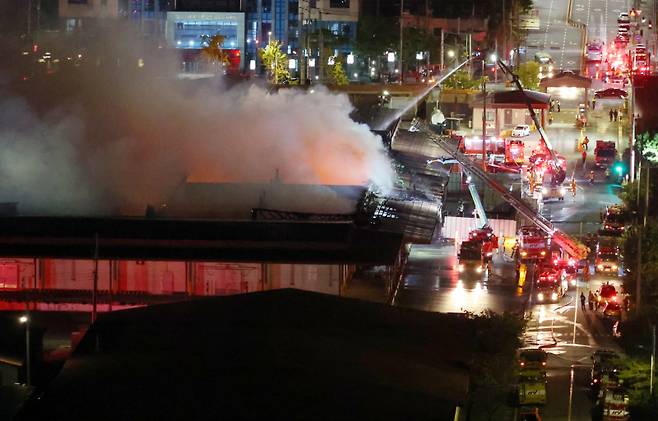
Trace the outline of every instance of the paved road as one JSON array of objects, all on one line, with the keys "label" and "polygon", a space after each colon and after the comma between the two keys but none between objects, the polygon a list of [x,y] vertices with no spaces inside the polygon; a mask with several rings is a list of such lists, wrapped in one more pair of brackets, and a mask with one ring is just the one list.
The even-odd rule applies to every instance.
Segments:
[{"label": "paved road", "polygon": [[550,54],[555,61],[556,71],[567,70],[580,71],[582,55],[581,36],[581,30],[567,24],[567,13],[569,0],[548,0],[534,3],[534,8],[538,10],[540,23],[538,29],[528,31],[527,38],[525,59],[532,60],[536,52],[541,51]]},{"label": "paved road", "polygon": [[479,313],[487,309],[491,309],[498,312],[509,311],[522,311],[525,297],[516,291],[514,263],[508,257],[499,255],[494,258],[492,274],[459,273],[457,269],[458,262],[454,245],[415,245],[411,250],[403,282],[393,304],[429,311],[444,312],[462,312],[467,311]]}]

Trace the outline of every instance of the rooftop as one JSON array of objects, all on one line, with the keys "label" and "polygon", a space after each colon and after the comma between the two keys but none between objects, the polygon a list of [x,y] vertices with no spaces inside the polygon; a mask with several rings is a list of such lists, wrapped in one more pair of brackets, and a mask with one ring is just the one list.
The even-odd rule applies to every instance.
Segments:
[{"label": "rooftop", "polygon": [[[94,420],[138,419],[344,419],[347,415],[351,419],[452,419],[456,405],[465,400],[468,386],[467,363],[472,354],[474,332],[464,315],[428,313],[297,290],[274,291],[167,304],[105,314],[91,327],[71,358],[40,399],[29,403],[18,420],[83,420],[93,415]],[[445,337],[451,337],[450,346],[445,345]]]}]

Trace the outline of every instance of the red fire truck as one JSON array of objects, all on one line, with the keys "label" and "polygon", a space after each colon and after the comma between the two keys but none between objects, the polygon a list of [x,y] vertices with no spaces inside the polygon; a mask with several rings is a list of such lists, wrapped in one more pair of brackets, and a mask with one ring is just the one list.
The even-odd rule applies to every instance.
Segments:
[{"label": "red fire truck", "polygon": [[509,165],[523,165],[525,161],[524,150],[524,142],[519,139],[505,139],[505,163]]},{"label": "red fire truck", "polygon": [[[459,151],[467,155],[482,155],[483,146],[482,137],[461,137],[459,145]],[[484,147],[487,154],[501,155],[505,155],[505,140],[497,137],[487,136],[485,139],[485,143]]]},{"label": "red fire truck", "polygon": [[546,256],[547,242],[546,238],[543,232],[534,226],[524,226],[519,229],[518,235],[519,247],[517,253],[518,258],[522,260],[531,260],[544,258]]},{"label": "red fire truck", "polygon": [[615,162],[617,155],[615,142],[611,141],[597,140],[595,150],[594,148],[595,164],[598,167],[604,167],[611,166]]}]

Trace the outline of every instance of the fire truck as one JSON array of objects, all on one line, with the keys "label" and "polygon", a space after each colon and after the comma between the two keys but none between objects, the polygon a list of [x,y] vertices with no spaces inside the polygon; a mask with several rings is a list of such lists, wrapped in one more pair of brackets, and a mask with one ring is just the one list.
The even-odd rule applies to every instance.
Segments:
[{"label": "fire truck", "polygon": [[[514,138],[501,138],[489,136],[485,138],[485,143],[484,147],[489,163],[489,168],[494,172],[498,169],[506,170],[504,169],[515,170],[525,163],[524,144],[523,140]],[[483,149],[482,141],[482,137],[462,137],[458,139],[458,150],[465,155],[472,156],[481,157]]]},{"label": "fire truck", "polygon": [[522,261],[538,259],[546,257],[547,241],[546,237],[542,231],[532,226],[524,226],[520,228],[517,236],[519,241],[517,253],[518,258]]},{"label": "fire truck", "polygon": [[650,70],[650,64],[649,53],[643,48],[636,47],[632,54],[632,70],[634,74],[640,75],[644,75],[649,74]]},{"label": "fire truck", "polygon": [[615,143],[614,141],[597,140],[595,150],[594,148],[595,164],[598,167],[606,167],[610,166],[615,162],[617,155]]},{"label": "fire truck", "polygon": [[537,302],[542,303],[552,302],[553,303],[559,302],[565,294],[566,290],[565,286],[560,278],[560,274],[555,270],[550,269],[541,272],[537,278],[534,290]]},{"label": "fire truck", "polygon": [[[587,258],[589,250],[584,244],[555,228],[549,220],[537,212],[535,208],[509,191],[508,187],[502,185],[492,177],[476,162],[464,154],[457,145],[436,134],[427,124],[422,123],[418,126],[431,142],[461,165],[463,169],[482,180],[523,216],[529,220],[558,246],[567,254],[579,262]],[[548,139],[542,127],[531,100],[526,94],[517,74],[512,72],[504,62],[498,59],[498,64],[505,75],[510,77],[512,82],[525,99],[527,109],[540,137],[540,143],[547,153],[547,165],[552,173],[551,182],[560,186],[566,178],[566,170]],[[517,249],[519,259],[538,254],[546,256],[546,240],[543,235],[535,236],[525,235],[518,239],[520,243]],[[441,83],[457,70],[470,62],[473,58],[469,58],[439,79],[437,83]],[[530,244],[534,242],[539,244]]]},{"label": "fire truck", "polygon": [[510,165],[522,165],[525,163],[524,148],[524,142],[519,139],[505,139],[505,164]]}]

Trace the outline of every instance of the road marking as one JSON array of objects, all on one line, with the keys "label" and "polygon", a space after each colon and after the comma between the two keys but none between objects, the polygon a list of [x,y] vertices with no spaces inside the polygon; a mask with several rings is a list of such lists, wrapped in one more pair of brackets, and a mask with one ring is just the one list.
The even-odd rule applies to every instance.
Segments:
[{"label": "road marking", "polygon": [[546,45],[548,40],[548,34],[550,27],[550,21],[552,13],[553,4],[554,0],[551,0],[549,7],[548,14],[546,21],[547,23],[545,31],[544,40],[544,45]]},{"label": "road marking", "polygon": [[560,69],[564,70],[564,57],[566,46],[567,32],[567,28],[569,28],[565,26],[564,34],[563,38],[561,55],[560,64]]}]

